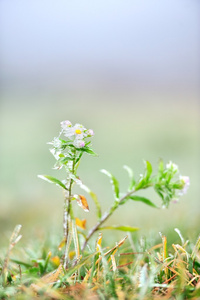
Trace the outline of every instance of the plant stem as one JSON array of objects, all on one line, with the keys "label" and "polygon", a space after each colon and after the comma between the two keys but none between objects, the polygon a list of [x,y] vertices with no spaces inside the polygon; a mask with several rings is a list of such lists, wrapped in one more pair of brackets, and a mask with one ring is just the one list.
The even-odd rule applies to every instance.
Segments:
[{"label": "plant stem", "polygon": [[99,228],[113,213],[124,200],[131,195],[137,191],[134,189],[127,193],[123,196],[117,201],[114,204],[110,209],[108,213],[107,211],[102,217],[98,223],[90,230],[87,237],[86,238],[81,250],[84,251],[85,248],[89,240],[93,235]]},{"label": "plant stem", "polygon": [[68,197],[68,192],[65,191],[64,196],[64,201],[63,216],[63,239],[65,242],[66,243],[68,232],[67,216],[68,199],[69,195]]},{"label": "plant stem", "polygon": [[[69,235],[70,221],[71,223],[72,209],[71,203],[72,191],[73,179],[70,179],[68,193],[66,197],[65,195],[64,206],[64,214],[63,223],[64,235],[65,247],[67,247]],[[74,155],[72,167],[72,169],[71,171],[73,175],[75,171],[76,151],[74,151]],[[64,263],[65,267],[67,263],[67,258],[65,254],[64,256]]]}]

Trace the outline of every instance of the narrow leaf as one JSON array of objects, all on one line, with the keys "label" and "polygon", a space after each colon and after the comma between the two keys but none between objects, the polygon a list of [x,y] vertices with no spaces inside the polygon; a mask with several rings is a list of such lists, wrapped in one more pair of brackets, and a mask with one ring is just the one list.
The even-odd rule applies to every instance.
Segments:
[{"label": "narrow leaf", "polygon": [[200,234],[198,237],[195,245],[192,252],[191,257],[193,260],[195,259],[198,252],[200,248]]},{"label": "narrow leaf", "polygon": [[24,262],[20,260],[12,259],[10,259],[11,261],[19,265],[26,266],[24,267],[28,268],[32,267],[32,265],[28,263]]},{"label": "narrow leaf", "polygon": [[85,212],[89,212],[89,207],[87,201],[87,199],[82,195],[78,195],[78,197],[76,199],[77,203]]},{"label": "narrow leaf", "polygon": [[64,281],[70,277],[68,276],[70,276],[74,273],[84,265],[85,265],[87,261],[97,254],[97,252],[94,252],[91,254],[86,257],[85,257],[74,266],[73,266],[66,270],[66,274],[65,275],[62,279],[62,281],[66,282]]},{"label": "narrow leaf", "polygon": [[102,169],[101,172],[108,176],[111,180],[111,184],[112,183],[115,196],[115,199],[118,200],[119,198],[119,184],[117,180],[111,173],[104,169]]},{"label": "narrow leaf", "polygon": [[191,257],[189,257],[188,268],[188,269],[191,275],[192,274],[193,276],[193,261]]},{"label": "narrow leaf", "polygon": [[[105,253],[102,255],[105,256],[110,255],[116,253],[116,249],[117,249],[122,246],[128,237],[128,236],[127,234],[124,238],[117,243],[116,244],[113,248],[109,250]],[[98,257],[100,258],[95,262],[98,263],[98,261],[102,259],[102,257]],[[100,248],[101,252],[102,252],[101,246]]]},{"label": "narrow leaf", "polygon": [[61,159],[60,158],[60,163],[64,164],[68,163],[68,162],[73,160],[73,158],[69,157],[65,157]]},{"label": "narrow leaf", "polygon": [[144,175],[140,175],[140,179],[138,183],[135,187],[135,190],[144,189],[142,188],[147,188],[150,182],[150,180],[149,180],[152,173],[152,167],[149,161],[144,161],[145,165],[145,173]]},{"label": "narrow leaf", "polygon": [[149,178],[151,176],[152,172],[152,167],[149,161],[147,160],[145,161],[146,165],[146,178]]},{"label": "narrow leaf", "polygon": [[76,224],[74,220],[72,222],[72,229],[74,244],[76,256],[77,261],[79,261],[80,257],[80,247],[78,237]]},{"label": "narrow leaf", "polygon": [[101,207],[99,202],[95,193],[89,189],[86,185],[82,184],[80,184],[80,188],[84,190],[90,195],[94,202],[96,206],[97,214],[97,215],[100,220],[101,216]]},{"label": "narrow leaf", "polygon": [[160,196],[163,201],[164,199],[163,190],[158,186],[156,184],[154,187],[155,192]]},{"label": "narrow leaf", "polygon": [[127,190],[131,191],[135,185],[135,181],[133,172],[131,168],[126,165],[123,166],[126,171],[127,171],[130,178],[130,182],[129,189]]},{"label": "narrow leaf", "polygon": [[149,161],[145,161],[146,167],[146,179],[149,179],[152,173],[152,167]]},{"label": "narrow leaf", "polygon": [[63,188],[63,189],[67,190],[66,186],[59,180],[58,179],[48,175],[38,175],[38,177],[51,183],[53,183]]},{"label": "narrow leaf", "polygon": [[60,243],[58,247],[58,250],[61,251],[63,247],[64,247],[66,243],[66,239],[63,239]]},{"label": "narrow leaf", "polygon": [[[162,257],[164,263],[165,261],[168,257],[168,251],[167,238],[166,236],[161,234],[162,241],[163,247],[163,253]],[[164,270],[167,277],[169,272],[169,271],[167,267],[164,268]]]},{"label": "narrow leaf", "polygon": [[167,240],[166,236],[162,235],[163,249],[163,260],[164,262],[167,257],[168,259],[168,251]]},{"label": "narrow leaf", "polygon": [[98,156],[93,150],[93,149],[87,146],[86,146],[82,148],[78,148],[79,151],[82,151],[94,156]]},{"label": "narrow leaf", "polygon": [[184,239],[179,229],[177,228],[173,229],[175,230],[175,233],[176,231],[179,236],[181,240],[183,246],[185,242],[184,243]]},{"label": "narrow leaf", "polygon": [[144,203],[155,208],[158,208],[155,204],[148,199],[144,197],[133,195],[134,196],[130,196],[127,198],[135,201],[139,201]]},{"label": "narrow leaf", "polygon": [[114,230],[118,230],[128,232],[133,232],[139,230],[139,229],[138,227],[124,226],[102,226],[104,227],[100,227],[99,230],[109,229]]},{"label": "narrow leaf", "polygon": [[96,249],[94,250],[99,251],[100,251],[99,246],[101,246],[102,240],[102,233],[99,233],[99,235],[96,241]]}]

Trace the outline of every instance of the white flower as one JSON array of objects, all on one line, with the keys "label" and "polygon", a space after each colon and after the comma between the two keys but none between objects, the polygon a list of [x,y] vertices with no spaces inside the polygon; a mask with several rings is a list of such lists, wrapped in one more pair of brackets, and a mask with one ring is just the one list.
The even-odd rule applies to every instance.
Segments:
[{"label": "white flower", "polygon": [[190,180],[188,176],[180,176],[180,181],[182,182],[183,186],[182,190],[179,192],[179,195],[183,195],[186,194],[186,193],[188,189],[190,184]]},{"label": "white flower", "polygon": [[173,161],[171,161],[167,164],[166,165],[166,169],[171,170],[171,171],[176,173],[178,170],[178,166],[175,164],[171,162]]},{"label": "white flower", "polygon": [[72,123],[68,120],[67,120],[60,122],[61,126],[61,127],[63,130],[67,129],[67,128],[72,126]]},{"label": "white flower", "polygon": [[85,142],[84,141],[79,139],[75,139],[74,143],[72,144],[77,148],[81,148],[85,146]]},{"label": "white flower", "polygon": [[86,128],[82,127],[84,126],[80,124],[76,124],[72,127],[69,127],[65,129],[64,130],[64,135],[69,138],[72,138],[74,136],[75,139],[79,139],[81,140],[88,135],[85,133],[86,129]]},{"label": "white flower", "polygon": [[88,135],[85,133],[86,129],[87,128],[82,127],[84,126],[80,124],[75,124],[74,127],[74,134],[76,139],[81,139],[81,140]]},{"label": "white flower", "polygon": [[74,131],[73,127],[67,127],[69,128],[65,128],[63,131],[64,135],[68,138],[72,138],[74,135]]}]

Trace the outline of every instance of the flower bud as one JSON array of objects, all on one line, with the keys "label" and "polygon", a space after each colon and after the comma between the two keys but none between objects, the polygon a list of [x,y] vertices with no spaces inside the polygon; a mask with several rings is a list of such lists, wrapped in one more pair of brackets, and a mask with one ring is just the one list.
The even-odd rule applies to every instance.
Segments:
[{"label": "flower bud", "polygon": [[59,124],[61,124],[61,128],[64,130],[67,128],[72,126],[72,123],[68,120],[64,120],[66,121],[63,121]]},{"label": "flower bud", "polygon": [[88,137],[90,137],[94,136],[94,131],[92,129],[88,129],[87,132],[86,132]]},{"label": "flower bud", "polygon": [[183,195],[186,194],[186,193],[188,189],[190,184],[190,180],[188,176],[180,176],[180,180],[183,185],[183,187],[181,191],[180,190],[179,195]]},{"label": "flower bud", "polygon": [[83,148],[85,146],[85,142],[82,140],[80,140],[76,139],[73,144],[75,144],[73,145],[77,148]]},{"label": "flower bud", "polygon": [[166,163],[166,168],[171,171],[176,173],[178,170],[178,166],[171,161],[167,164]]}]

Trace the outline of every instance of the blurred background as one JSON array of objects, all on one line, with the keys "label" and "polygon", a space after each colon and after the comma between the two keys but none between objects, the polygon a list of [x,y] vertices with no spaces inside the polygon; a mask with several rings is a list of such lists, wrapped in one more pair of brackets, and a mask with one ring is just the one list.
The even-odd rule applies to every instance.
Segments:
[{"label": "blurred background", "polygon": [[[1,239],[5,238],[7,230],[12,230],[15,224],[22,224],[24,237],[29,237],[47,230],[62,233],[63,194],[60,189],[37,178],[37,174],[47,174],[63,179],[64,172],[52,170],[54,160],[46,143],[58,135],[60,128],[60,121],[68,119],[73,123],[82,123],[85,127],[94,129],[93,147],[98,157],[84,156],[78,172],[83,182],[97,194],[104,210],[113,203],[112,189],[108,179],[98,171],[103,168],[110,171],[119,179],[122,193],[126,191],[128,184],[128,177],[123,167],[124,163],[132,168],[137,179],[144,169],[143,159],[150,160],[156,173],[159,157],[167,163],[170,159],[178,165],[182,175],[190,175],[191,185],[187,194],[183,196],[178,204],[172,204],[168,210],[156,210],[141,203],[129,202],[114,214],[110,223],[137,226],[141,228],[140,234],[149,235],[151,231],[155,232],[172,230],[177,227],[189,236],[199,234],[200,216],[199,205],[200,181],[199,170],[200,165],[199,104],[200,54],[199,39],[199,13],[200,3],[196,0],[156,0],[106,0],[97,1],[35,0],[0,0],[0,83],[1,87],[0,104],[0,229]],[[75,208],[77,217],[88,219],[88,227],[95,223],[95,208],[89,196],[90,213],[82,212],[79,206]],[[142,194],[159,204],[159,200],[152,190]]]}]

